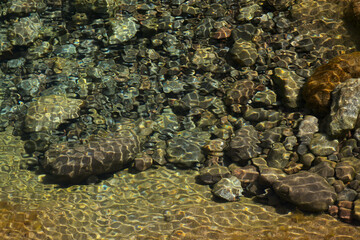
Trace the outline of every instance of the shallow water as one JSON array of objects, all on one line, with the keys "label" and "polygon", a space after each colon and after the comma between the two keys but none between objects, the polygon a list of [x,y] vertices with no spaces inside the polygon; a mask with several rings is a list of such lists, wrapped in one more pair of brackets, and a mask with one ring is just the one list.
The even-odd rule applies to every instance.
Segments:
[{"label": "shallow water", "polygon": [[32,171],[20,169],[24,143],[18,138],[9,136],[13,130],[9,128],[4,132],[0,132],[1,146],[0,167],[1,171],[0,194],[0,239],[360,239],[360,228],[339,221],[327,214],[304,214],[291,207],[276,208],[256,202],[244,197],[239,202],[224,202],[214,201],[209,186],[197,184],[195,178],[197,171],[191,170],[174,171],[161,167],[134,174],[126,170],[115,173],[114,177],[95,185],[76,185],[66,188],[62,188],[54,184],[44,184],[40,181],[45,175],[38,175]]},{"label": "shallow water", "polygon": [[[8,126],[4,132],[0,132],[0,239],[125,239],[260,239],[360,239],[360,227],[342,222],[326,214],[305,214],[290,206],[274,207],[254,201],[252,198],[243,197],[237,202],[224,202],[213,198],[210,187],[196,182],[197,170],[171,170],[161,166],[155,166],[143,172],[135,173],[128,169],[123,170],[95,185],[75,185],[68,187],[61,187],[56,184],[44,183],[45,174],[24,167],[24,141],[19,137],[13,136],[13,126]],[[352,35],[342,31],[344,27],[332,29],[321,21],[341,21],[335,4],[326,5],[326,1],[313,1],[303,0],[294,10],[298,19],[305,18],[306,22],[298,27],[299,33],[320,37],[323,32],[327,32],[335,44],[329,47],[324,44],[324,48],[334,49],[334,53],[343,53],[344,49],[351,51],[356,45],[350,40]],[[328,10],[321,14],[313,14],[313,20],[309,20],[309,11],[320,6]],[[4,90],[0,89],[1,102]],[[327,1],[332,3],[340,1]]]}]

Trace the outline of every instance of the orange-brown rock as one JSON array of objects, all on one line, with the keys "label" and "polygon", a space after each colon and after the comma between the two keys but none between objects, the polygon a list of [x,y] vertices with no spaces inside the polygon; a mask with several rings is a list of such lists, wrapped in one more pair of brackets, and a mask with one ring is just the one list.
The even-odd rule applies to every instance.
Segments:
[{"label": "orange-brown rock", "polygon": [[350,78],[360,77],[360,52],[353,52],[353,53],[341,55],[331,59],[328,63],[321,66],[317,68],[312,76],[308,80],[305,84],[303,90],[303,98],[305,99],[307,106],[316,113],[323,114],[329,112],[329,108],[331,93],[335,88],[339,84],[345,81]]}]

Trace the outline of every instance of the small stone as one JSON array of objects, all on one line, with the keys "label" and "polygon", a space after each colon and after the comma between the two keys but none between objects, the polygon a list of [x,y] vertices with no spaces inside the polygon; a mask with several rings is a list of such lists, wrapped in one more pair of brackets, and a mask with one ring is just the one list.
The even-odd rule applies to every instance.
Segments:
[{"label": "small stone", "polygon": [[328,210],[329,206],[335,202],[337,196],[333,188],[328,183],[325,179],[318,175],[314,173],[307,172],[301,171],[301,172],[284,177],[279,179],[272,184],[273,188],[278,196],[289,202],[293,203],[301,209],[307,211],[316,212]]},{"label": "small stone", "polygon": [[167,154],[167,158],[168,162],[173,163],[183,168],[190,168],[195,166],[200,163],[204,162],[205,158],[203,154],[200,146],[195,142],[191,141],[191,139],[187,139],[182,137],[176,137],[166,142],[168,146],[166,150]]},{"label": "small stone", "polygon": [[284,143],[283,143],[286,150],[290,151],[294,150],[293,149],[297,144],[297,140],[296,136],[289,136],[285,138]]},{"label": "small stone", "polygon": [[267,0],[268,3],[277,10],[285,10],[289,7],[294,4],[295,1],[293,0]]},{"label": "small stone", "polygon": [[298,146],[297,151],[297,153],[301,156],[306,154],[307,152],[308,154],[308,148],[306,144],[302,143]]},{"label": "small stone", "polygon": [[259,175],[259,173],[254,165],[250,165],[243,167],[239,167],[234,164],[230,164],[229,168],[233,176],[237,177],[241,182],[243,186],[246,186],[256,181]]},{"label": "small stone", "polygon": [[353,180],[355,176],[356,173],[354,168],[350,165],[346,163],[341,162],[337,164],[335,168],[336,177],[341,180],[345,183],[347,183]]},{"label": "small stone", "polygon": [[254,95],[253,99],[253,103],[256,104],[258,104],[262,106],[270,106],[275,104],[277,100],[277,96],[275,92],[269,89],[267,89],[263,91],[259,91]]},{"label": "small stone", "polygon": [[360,221],[360,199],[358,199],[354,202],[354,206],[353,213],[354,219]]},{"label": "small stone", "polygon": [[227,178],[231,176],[230,172],[227,167],[217,165],[213,165],[213,166],[206,167],[201,169],[200,171],[200,175],[197,176],[198,179],[205,184],[213,184],[218,182],[223,178]]},{"label": "small stone", "polygon": [[231,139],[229,148],[227,152],[233,162],[239,162],[239,164],[244,164],[244,165],[252,158],[256,157],[261,153],[261,149],[258,145],[259,142],[257,134],[258,134],[254,127],[251,125],[246,125],[248,126],[244,126],[234,134],[236,136]]},{"label": "small stone", "polygon": [[303,82],[303,78],[297,75],[296,73],[283,68],[275,68],[274,73],[274,81],[279,88],[278,89],[280,93],[279,95],[284,97],[283,98],[283,102],[286,107],[291,108],[295,108],[299,107],[300,95],[299,97],[301,86],[302,88]]},{"label": "small stone", "polygon": [[305,168],[310,168],[312,164],[312,163],[315,159],[315,156],[311,153],[307,153],[305,154],[300,156],[300,162],[303,163]]},{"label": "small stone", "polygon": [[268,166],[271,167],[282,169],[283,168],[289,163],[290,156],[290,152],[288,152],[285,148],[282,143],[274,143],[269,153],[267,158]]},{"label": "small stone", "polygon": [[330,205],[328,210],[329,214],[333,217],[337,217],[338,216],[339,208],[337,205]]},{"label": "small stone", "polygon": [[318,118],[317,118],[314,116],[310,115],[306,115],[299,125],[299,131],[297,135],[297,137],[310,136],[319,131],[319,127]]},{"label": "small stone", "polygon": [[249,41],[248,41],[239,40],[235,42],[230,50],[230,54],[231,54],[233,60],[242,67],[248,67],[254,65],[258,57],[258,53],[255,44]]},{"label": "small stone", "polygon": [[260,6],[258,4],[254,4],[249,6],[241,8],[240,9],[238,15],[236,15],[236,19],[241,22],[244,21],[249,21],[253,19],[254,17],[255,12],[260,9]]},{"label": "small stone", "polygon": [[127,17],[129,18],[113,19],[110,22],[110,23],[112,30],[112,34],[109,39],[109,43],[112,44],[120,44],[125,42],[129,40],[135,36],[139,28],[139,25],[135,23],[136,19],[133,17]]},{"label": "small stone", "polygon": [[222,179],[213,186],[212,192],[214,195],[224,199],[228,201],[235,201],[239,200],[242,195],[243,189],[240,181],[237,177],[233,176],[230,176],[232,177]]},{"label": "small stone", "polygon": [[335,152],[337,148],[338,144],[338,140],[329,140],[327,136],[325,134],[317,133],[316,133],[310,143],[309,147],[312,153],[317,156],[326,156],[331,154]]},{"label": "small stone", "polygon": [[291,162],[282,170],[286,173],[290,175],[291,174],[293,174],[298,172],[303,169],[303,164],[294,162]]},{"label": "small stone", "polygon": [[145,153],[140,153],[139,155],[138,153],[134,160],[134,167],[139,171],[144,171],[151,167],[153,163],[153,160],[151,156]]},{"label": "small stone", "polygon": [[335,180],[333,184],[332,184],[334,188],[336,193],[339,193],[343,191],[345,187],[345,185],[343,181],[339,180]]},{"label": "small stone", "polygon": [[317,174],[325,178],[332,177],[334,176],[334,169],[330,164],[329,162],[323,161],[325,162],[320,162],[320,163],[311,168],[310,169],[309,171]]},{"label": "small stone", "polygon": [[337,205],[341,208],[352,209],[353,209],[354,203],[353,201],[339,201]]},{"label": "small stone", "polygon": [[355,200],[357,196],[357,192],[355,190],[345,187],[347,188],[343,188],[345,189],[339,193],[338,192],[337,200],[340,201],[353,201]]},{"label": "small stone", "polygon": [[259,183],[262,185],[266,186],[270,186],[280,178],[287,176],[281,169],[268,167],[266,168],[264,168],[260,169]]},{"label": "small stone", "polygon": [[339,210],[338,215],[341,220],[345,222],[350,223],[352,220],[352,210],[350,209],[345,208],[341,207],[339,207]]}]

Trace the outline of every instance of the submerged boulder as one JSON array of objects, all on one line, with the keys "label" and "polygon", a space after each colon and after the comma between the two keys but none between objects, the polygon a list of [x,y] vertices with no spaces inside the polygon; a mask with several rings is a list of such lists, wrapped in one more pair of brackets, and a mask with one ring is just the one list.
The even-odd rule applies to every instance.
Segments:
[{"label": "submerged boulder", "polygon": [[115,133],[116,135],[106,138],[93,139],[85,144],[76,143],[72,145],[68,142],[52,145],[49,150],[45,153],[45,158],[41,163],[45,171],[56,177],[56,180],[63,182],[77,183],[85,180],[89,177],[117,171],[123,169],[132,162],[138,152],[140,152],[140,140],[136,134],[129,130],[123,130]]},{"label": "submerged boulder", "polygon": [[279,179],[272,184],[273,188],[278,196],[285,200],[294,204],[302,210],[314,212],[319,212],[327,210],[329,206],[335,202],[337,195],[334,190],[332,186],[322,177],[314,173],[313,173],[303,171],[298,173],[287,176]]}]

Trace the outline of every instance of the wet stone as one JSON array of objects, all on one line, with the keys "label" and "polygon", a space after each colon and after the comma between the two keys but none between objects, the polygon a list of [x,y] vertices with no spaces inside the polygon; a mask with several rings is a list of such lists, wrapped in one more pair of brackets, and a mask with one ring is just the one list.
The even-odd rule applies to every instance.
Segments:
[{"label": "wet stone", "polygon": [[254,65],[258,57],[258,53],[255,45],[251,42],[240,40],[235,42],[230,50],[230,53],[233,60],[242,67],[248,67]]},{"label": "wet stone", "polygon": [[345,162],[341,162],[336,165],[335,170],[336,177],[340,180],[341,180],[345,183],[347,183],[353,180],[355,176],[356,173],[354,167],[349,164]]},{"label": "wet stone", "polygon": [[120,44],[125,42],[129,40],[135,36],[138,30],[139,26],[135,23],[136,19],[132,17],[128,17],[130,18],[116,19],[111,19],[110,23],[112,30],[112,34],[109,39],[109,43],[112,44]]},{"label": "wet stone", "polygon": [[242,185],[243,186],[247,186],[251,183],[255,182],[257,179],[259,175],[259,173],[254,165],[250,165],[243,167],[239,167],[234,164],[231,164],[229,167],[230,170],[232,175],[236,177],[241,181]]},{"label": "wet stone", "polygon": [[333,184],[332,185],[334,188],[336,193],[342,192],[345,188],[345,185],[343,181],[339,180],[334,180]]},{"label": "wet stone", "polygon": [[280,142],[280,141],[282,137],[282,128],[280,127],[277,127],[267,130],[260,134],[260,138],[259,138],[261,142],[260,146],[264,148],[272,148],[273,144],[276,143]]},{"label": "wet stone", "polygon": [[40,29],[42,27],[42,23],[38,14],[36,13],[32,13],[29,17],[19,18],[21,19],[17,22],[16,22],[9,28],[8,33],[8,38],[12,45],[26,45],[32,42],[39,37]]},{"label": "wet stone", "polygon": [[189,139],[188,139],[181,137],[176,137],[172,139],[167,141],[168,146],[166,150],[167,154],[167,158],[168,162],[173,163],[178,166],[184,168],[189,168],[194,167],[198,164],[204,162],[205,158],[201,150],[201,148],[197,143],[193,142]]},{"label": "wet stone", "polygon": [[230,172],[227,167],[223,166],[215,165],[212,166],[203,168],[200,171],[200,175],[197,176],[197,177],[202,183],[207,184],[212,184],[216,183],[222,179],[223,178],[227,178],[231,176]]},{"label": "wet stone", "polygon": [[43,0],[14,0],[16,1],[11,1],[9,2],[8,13],[22,14],[27,13],[35,12],[39,12],[43,11],[46,7],[46,5]]},{"label": "wet stone", "polygon": [[297,75],[296,73],[283,68],[275,68],[274,71],[274,81],[279,87],[279,92],[283,99],[282,100],[285,106],[289,107],[290,108],[297,108],[299,105],[300,98],[299,93],[300,95],[300,90],[303,84],[303,78]]},{"label": "wet stone", "polygon": [[169,93],[171,92],[176,93],[176,94],[181,92],[184,91],[184,88],[183,88],[185,84],[183,82],[175,81],[170,81],[168,80],[163,83],[163,90],[165,93]]},{"label": "wet stone", "polygon": [[293,0],[267,0],[268,4],[273,7],[277,10],[285,10],[289,7],[293,5],[295,1]]},{"label": "wet stone", "polygon": [[318,118],[317,118],[314,116],[310,115],[306,115],[302,121],[300,122],[299,129],[297,136],[298,137],[311,136],[315,133],[319,131],[319,127]]},{"label": "wet stone", "polygon": [[317,174],[324,178],[333,177],[335,172],[334,169],[329,162],[323,161],[311,168],[310,169],[309,171]]},{"label": "wet stone", "polygon": [[300,156],[300,161],[304,166],[306,168],[310,168],[312,164],[312,163],[315,159],[315,156],[311,153],[306,153]]},{"label": "wet stone", "polygon": [[245,164],[252,158],[257,157],[261,152],[261,148],[257,145],[261,142],[258,139],[257,132],[252,125],[248,125],[243,127],[235,133],[235,137],[231,139],[227,153],[233,162],[237,162],[241,165]]},{"label": "wet stone", "polygon": [[354,203],[354,208],[353,213],[354,211],[353,215],[356,220],[360,221],[360,199],[357,199]]},{"label": "wet stone", "polygon": [[267,160],[266,158],[269,167],[277,168],[282,169],[289,163],[290,156],[290,152],[287,151],[282,143],[274,143],[268,155]]},{"label": "wet stone", "polygon": [[245,105],[254,94],[255,92],[255,85],[252,81],[246,80],[244,81],[238,81],[234,83],[226,93],[225,100],[225,104],[229,106],[234,104],[238,104]]},{"label": "wet stone", "polygon": [[270,106],[276,103],[277,99],[277,96],[275,92],[269,89],[267,89],[263,91],[259,91],[254,95],[253,100],[252,98],[254,104],[258,104],[262,106]]},{"label": "wet stone", "polygon": [[259,183],[262,185],[266,186],[270,186],[279,179],[284,177],[287,176],[281,169],[269,167],[264,167],[260,169]]},{"label": "wet stone", "polygon": [[329,185],[325,179],[314,173],[306,172],[300,172],[295,174],[289,175],[276,181],[273,185],[273,189],[275,190],[276,194],[285,200],[290,202],[294,204],[302,210],[314,212],[325,211],[335,202],[337,196],[333,188]]},{"label": "wet stone", "polygon": [[192,59],[192,63],[196,65],[198,67],[196,68],[202,69],[205,71],[215,71],[217,65],[213,63],[215,62],[215,61],[218,57],[216,53],[210,48],[199,48],[201,49],[197,49]]},{"label": "wet stone", "polygon": [[327,136],[323,134],[319,133],[316,133],[312,139],[309,145],[309,147],[312,153],[317,156],[326,156],[331,154],[335,152],[337,148],[338,144],[338,140],[329,140]]},{"label": "wet stone", "polygon": [[345,187],[343,191],[339,192],[337,197],[337,201],[351,201],[351,202],[355,200],[358,194],[355,190]]},{"label": "wet stone", "polygon": [[360,102],[359,94],[360,90],[360,78],[353,78],[347,80],[336,87],[332,93],[332,98],[330,115],[329,124],[329,134],[333,136],[337,136],[342,135],[346,133],[350,130],[354,129],[359,126]]},{"label": "wet stone", "polygon": [[144,171],[152,166],[153,162],[153,160],[151,156],[143,152],[144,153],[137,154],[134,160],[134,166],[136,170],[140,171]]},{"label": "wet stone", "polygon": [[56,95],[50,95],[48,96],[43,96],[39,97],[36,101],[30,103],[26,116],[25,121],[25,130],[28,132],[34,132],[55,130],[60,124],[66,122],[67,119],[71,119],[78,118],[80,109],[83,104],[83,100],[68,98],[64,96]]},{"label": "wet stone", "polygon": [[247,107],[247,108],[243,116],[245,120],[259,122],[267,120],[274,121],[280,120],[282,116],[282,114],[273,110],[266,110],[263,108],[255,108]]},{"label": "wet stone", "polygon": [[36,75],[34,76],[29,77],[31,78],[21,80],[19,84],[17,86],[19,92],[22,96],[24,98],[29,97],[33,97],[31,98],[38,96],[38,95],[44,86],[46,80],[44,75]]},{"label": "wet stone", "polygon": [[240,181],[237,177],[233,176],[230,176],[232,177],[222,179],[213,186],[212,192],[215,196],[219,197],[228,201],[235,201],[239,200],[242,195],[243,189]]},{"label": "wet stone", "polygon": [[56,177],[57,181],[69,183],[77,183],[85,180],[91,176],[114,172],[124,168],[133,160],[135,156],[140,150],[140,142],[138,136],[129,130],[123,130],[115,133],[113,137],[95,139],[85,144],[70,144],[66,142],[52,145],[45,154],[45,158],[41,163],[45,171]]},{"label": "wet stone", "polygon": [[235,18],[239,21],[241,22],[245,21],[249,21],[253,19],[255,15],[255,12],[259,10],[260,8],[261,7],[257,4],[253,4],[253,5],[248,6],[241,8],[240,8],[239,12],[236,16]]},{"label": "wet stone", "polygon": [[289,136],[287,137],[286,137],[283,143],[285,148],[287,149],[285,150],[292,151],[297,144],[297,138],[294,136]]}]

